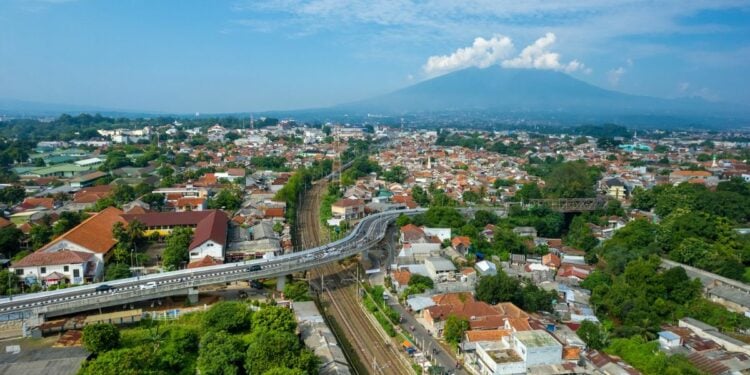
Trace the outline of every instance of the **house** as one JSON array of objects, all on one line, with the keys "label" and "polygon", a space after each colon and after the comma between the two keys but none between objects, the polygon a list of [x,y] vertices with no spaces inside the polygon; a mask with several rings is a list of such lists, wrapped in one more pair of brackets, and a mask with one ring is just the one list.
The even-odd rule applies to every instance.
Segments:
[{"label": "house", "polygon": [[204,197],[181,197],[175,202],[174,207],[177,212],[194,211],[202,211],[207,209],[207,199]]},{"label": "house", "polygon": [[108,173],[100,171],[93,172],[78,176],[70,180],[70,187],[78,187],[76,188],[92,186],[98,180],[107,176]]},{"label": "house", "polygon": [[393,288],[396,289],[397,293],[400,294],[406,289],[411,278],[411,272],[407,269],[398,269],[392,272],[391,280]]},{"label": "house", "polygon": [[405,243],[424,242],[425,234],[423,230],[419,227],[412,224],[408,224],[400,228],[400,243]]},{"label": "house", "polygon": [[611,178],[609,179],[604,179],[600,184],[602,192],[608,196],[615,199],[620,201],[624,200],[627,196],[627,191],[625,183],[622,179],[618,178]]},{"label": "house", "polygon": [[449,260],[441,257],[429,257],[425,259],[425,266],[430,277],[432,279],[437,282],[443,279],[445,276],[450,275],[456,272],[456,268],[454,264]]},{"label": "house", "polygon": [[537,238],[537,232],[535,228],[533,227],[526,226],[524,227],[516,227],[512,229],[512,232],[521,237],[529,237],[533,239]]},{"label": "house", "polygon": [[198,222],[194,231],[193,239],[188,249],[191,261],[200,259],[209,256],[217,260],[224,260],[224,250],[227,244],[228,224],[228,218],[224,212],[219,210],[212,210],[208,216]]},{"label": "house", "polygon": [[542,264],[552,269],[557,269],[560,267],[561,263],[561,259],[556,254],[552,253],[548,253],[542,257]]},{"label": "house", "polygon": [[493,276],[497,274],[497,268],[495,264],[486,260],[482,260],[482,261],[476,263],[475,267],[480,276]]},{"label": "house", "polygon": [[658,333],[660,347],[666,350],[679,347],[681,346],[681,337],[678,335],[670,331],[662,331]]},{"label": "house", "polygon": [[52,198],[39,198],[27,197],[18,207],[24,210],[31,210],[35,209],[40,208],[48,210],[52,210],[55,208],[54,199]]},{"label": "house", "polygon": [[[111,249],[118,243],[112,236],[112,228],[116,222],[127,223],[121,216],[123,212],[113,207],[109,207],[85,220],[77,226],[52,241],[35,252],[12,264],[11,269],[18,275],[32,283],[43,280],[53,272],[59,273],[68,281],[74,284],[79,284],[87,280],[95,280],[100,278],[105,261],[109,258]],[[54,275],[58,282],[62,281],[58,275]]]},{"label": "house", "polygon": [[560,364],[562,361],[562,344],[555,339],[552,335],[545,331],[541,330],[526,331],[514,332],[512,336],[513,344],[517,349],[527,367],[542,365],[549,365]]},{"label": "house", "polygon": [[457,251],[462,254],[466,254],[466,253],[469,249],[471,245],[471,240],[469,237],[465,236],[456,236],[451,240],[451,244],[453,248]]},{"label": "house", "polygon": [[234,182],[238,180],[244,180],[246,175],[245,169],[241,168],[230,168],[224,172],[217,172],[213,174],[218,180],[225,179],[231,182]]},{"label": "house", "polygon": [[358,219],[364,217],[364,211],[365,205],[363,200],[357,199],[340,199],[331,206],[331,210],[334,217],[341,218],[347,220]]}]

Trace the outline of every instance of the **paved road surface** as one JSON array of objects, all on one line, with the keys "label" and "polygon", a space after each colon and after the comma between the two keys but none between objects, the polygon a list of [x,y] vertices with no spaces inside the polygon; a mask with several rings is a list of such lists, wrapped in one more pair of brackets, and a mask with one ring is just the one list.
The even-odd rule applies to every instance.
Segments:
[{"label": "paved road surface", "polygon": [[[416,341],[418,346],[425,354],[428,358],[432,358],[449,373],[453,373],[459,375],[468,375],[468,372],[463,369],[456,369],[456,361],[437,341],[437,340],[427,333],[426,329],[402,306],[396,301],[392,299],[388,302],[394,309],[400,313],[403,318],[401,326],[404,331],[409,332]],[[437,353],[433,355],[428,353],[432,351],[433,348],[437,348]],[[413,332],[410,328],[411,325],[415,328]]]}]

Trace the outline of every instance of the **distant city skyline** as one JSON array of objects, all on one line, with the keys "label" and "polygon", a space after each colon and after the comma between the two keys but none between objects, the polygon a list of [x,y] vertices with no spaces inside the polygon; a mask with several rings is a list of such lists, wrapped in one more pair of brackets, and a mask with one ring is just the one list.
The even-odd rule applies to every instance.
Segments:
[{"label": "distant city skyline", "polygon": [[631,94],[665,97],[695,96],[750,106],[750,74],[750,1],[724,0],[702,1],[657,1],[633,0],[424,2],[420,1],[356,0],[182,1],[6,0],[0,3],[0,98],[124,110],[181,113],[210,113],[300,109],[325,107],[384,94],[436,76],[467,67],[495,69],[548,69],[566,72],[579,79],[601,87]]}]

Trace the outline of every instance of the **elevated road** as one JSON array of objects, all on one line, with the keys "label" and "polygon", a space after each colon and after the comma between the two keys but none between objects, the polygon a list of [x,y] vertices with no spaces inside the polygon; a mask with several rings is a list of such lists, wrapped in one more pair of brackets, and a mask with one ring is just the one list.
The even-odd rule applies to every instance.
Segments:
[{"label": "elevated road", "polygon": [[401,214],[411,215],[426,211],[423,209],[384,212],[366,217],[345,237],[337,241],[307,250],[269,259],[226,264],[195,269],[168,272],[107,282],[113,289],[106,291],[96,291],[102,283],[92,284],[53,291],[28,294],[0,300],[0,320],[27,319],[30,327],[40,325],[45,318],[69,314],[103,307],[114,306],[140,301],[181,294],[197,294],[197,288],[201,286],[282,276],[316,267],[343,259],[367,249],[380,241],[384,236],[388,225]]}]

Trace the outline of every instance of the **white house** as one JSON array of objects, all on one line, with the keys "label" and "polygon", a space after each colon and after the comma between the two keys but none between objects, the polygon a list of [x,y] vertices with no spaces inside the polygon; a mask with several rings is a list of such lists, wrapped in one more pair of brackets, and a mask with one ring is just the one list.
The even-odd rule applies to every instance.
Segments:
[{"label": "white house", "polygon": [[110,207],[85,220],[74,228],[58,237],[40,249],[18,261],[12,263],[10,269],[28,283],[42,282],[52,284],[64,281],[78,285],[86,281],[97,280],[101,277],[105,260],[109,259],[109,252],[117,242],[112,235],[112,228],[116,222],[126,223],[122,216],[122,211],[114,207]]},{"label": "white house", "polygon": [[529,331],[518,331],[513,333],[513,344],[517,351],[523,359],[527,367],[541,365],[551,365],[560,364],[562,360],[562,344],[546,331],[540,330],[533,330]]},{"label": "white house", "polygon": [[215,210],[209,215],[197,223],[192,242],[188,248],[190,260],[193,261],[202,259],[208,256],[217,260],[223,260],[225,247],[227,243],[228,218],[221,210]]}]

